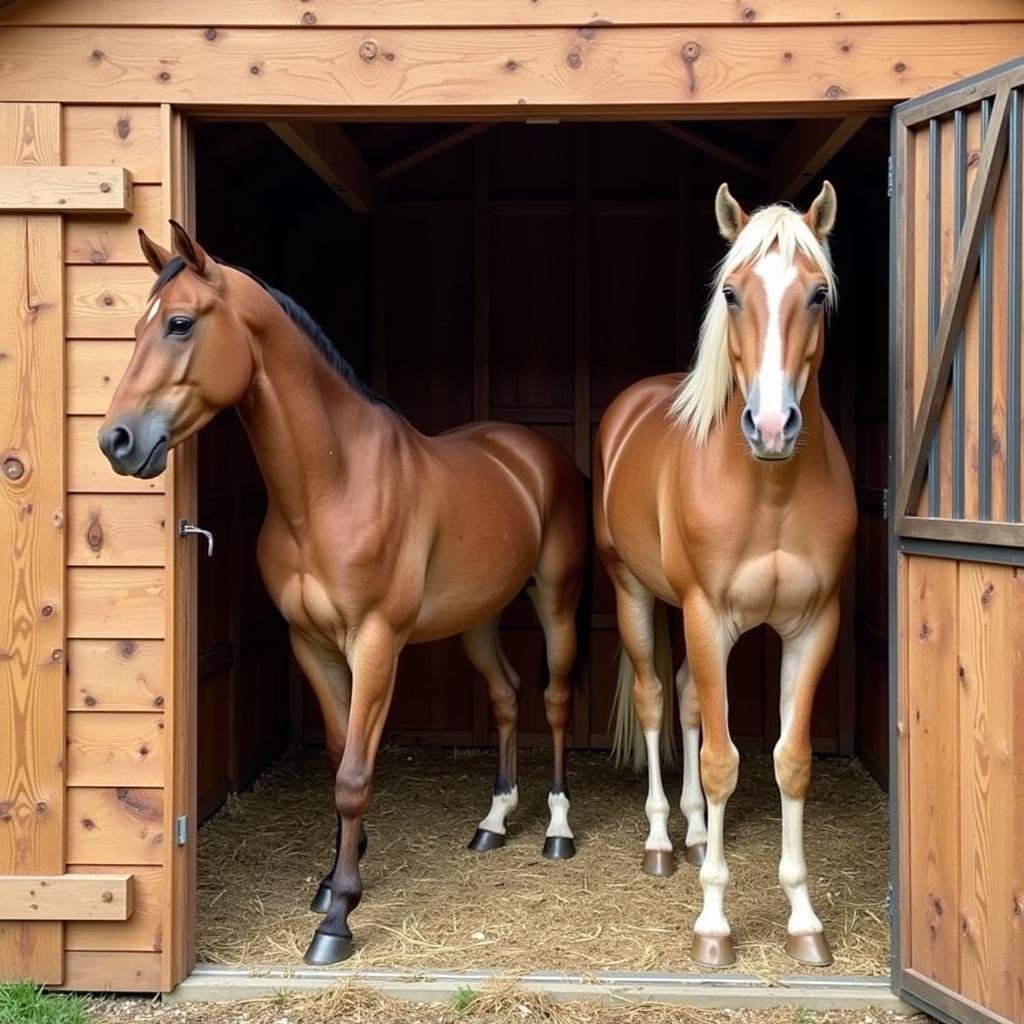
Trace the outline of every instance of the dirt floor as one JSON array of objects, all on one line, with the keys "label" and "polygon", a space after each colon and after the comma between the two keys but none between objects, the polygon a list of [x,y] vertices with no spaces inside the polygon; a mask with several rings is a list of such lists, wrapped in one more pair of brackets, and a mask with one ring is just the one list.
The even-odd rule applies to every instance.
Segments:
[{"label": "dirt floor", "polygon": [[[691,972],[690,929],[700,907],[697,871],[682,861],[671,879],[653,880],[639,871],[645,828],[646,779],[612,765],[604,754],[574,755],[571,761],[572,817],[579,854],[569,862],[551,863],[540,856],[547,819],[548,754],[524,750],[520,760],[520,807],[512,818],[506,847],[482,856],[464,849],[488,803],[495,758],[491,752],[391,747],[381,753],[368,821],[369,851],[363,862],[364,900],[351,919],[359,949],[345,967],[501,968],[520,973],[534,970]],[[322,751],[294,750],[272,766],[253,789],[236,798],[201,829],[199,848],[198,957],[200,962],[241,965],[298,965],[319,918],[306,908],[318,880],[332,858],[335,824],[330,780]],[[887,800],[857,761],[827,757],[816,761],[806,816],[806,847],[812,898],[832,943],[836,973],[886,975],[889,951],[885,904],[888,868]],[[778,884],[779,802],[769,755],[743,757],[739,787],[727,811],[727,852],[732,878],[727,906],[739,957],[735,971],[769,978],[801,972],[782,951],[788,908]],[[673,803],[678,799],[678,772],[669,770],[666,781]],[[674,805],[672,834],[681,844],[682,816]]]},{"label": "dirt floor", "polygon": [[929,1024],[926,1016],[904,1017],[877,1011],[838,1011],[815,1014],[796,1007],[764,1011],[699,1010],[653,1004],[642,1004],[604,1007],[586,1003],[556,1004],[540,996],[519,994],[508,987],[471,993],[452,1006],[422,1005],[391,1001],[351,984],[316,996],[279,998],[241,1003],[164,1005],[131,999],[97,1001],[90,1014],[91,1024],[289,1024],[391,1024],[550,1024],[766,1024]]}]

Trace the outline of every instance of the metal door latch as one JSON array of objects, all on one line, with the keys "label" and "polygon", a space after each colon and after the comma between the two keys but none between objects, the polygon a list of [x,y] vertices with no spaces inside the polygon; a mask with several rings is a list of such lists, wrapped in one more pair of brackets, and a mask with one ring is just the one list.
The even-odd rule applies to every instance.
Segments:
[{"label": "metal door latch", "polygon": [[195,525],[182,518],[178,524],[178,533],[179,537],[183,538],[190,535],[201,535],[206,538],[208,547],[208,556],[212,558],[214,547],[214,538],[211,532]]}]

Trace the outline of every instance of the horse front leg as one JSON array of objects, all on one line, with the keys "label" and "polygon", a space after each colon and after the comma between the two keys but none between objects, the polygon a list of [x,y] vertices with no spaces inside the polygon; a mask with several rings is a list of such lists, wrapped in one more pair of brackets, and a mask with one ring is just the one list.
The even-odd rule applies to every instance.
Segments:
[{"label": "horse front leg", "polygon": [[361,900],[363,890],[359,864],[363,820],[369,803],[375,759],[393,692],[397,657],[402,645],[389,626],[380,620],[361,628],[352,643],[353,689],[345,748],[336,777],[335,790],[336,806],[341,822],[337,861],[331,882],[331,902],[325,917],[316,931],[304,959],[310,965],[330,965],[347,959],[354,951],[352,932],[347,919]]},{"label": "horse front leg", "polygon": [[707,847],[699,875],[703,893],[703,907],[695,923],[692,956],[698,963],[713,967],[724,967],[735,963],[735,954],[724,906],[729,877],[724,847],[724,822],[726,805],[737,784],[739,756],[729,734],[726,671],[728,655],[735,640],[733,632],[701,594],[687,602],[684,611],[685,638],[688,657],[699,701],[703,736],[700,752],[700,772],[707,803]]},{"label": "horse front leg", "polygon": [[832,599],[824,609],[800,631],[783,638],[780,696],[781,734],[774,751],[775,776],[780,791],[782,815],[782,836],[779,881],[790,903],[785,950],[795,960],[808,966],[829,966],[833,957],[821,923],[812,907],[808,889],[803,836],[803,812],[811,771],[810,723],[814,695],[821,675],[831,655],[837,635],[840,615],[838,599]]}]

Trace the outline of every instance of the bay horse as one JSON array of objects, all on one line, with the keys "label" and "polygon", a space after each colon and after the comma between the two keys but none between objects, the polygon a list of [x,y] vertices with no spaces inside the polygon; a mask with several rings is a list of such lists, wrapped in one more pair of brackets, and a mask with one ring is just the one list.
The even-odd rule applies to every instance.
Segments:
[{"label": "bay horse", "polygon": [[552,439],[520,425],[479,422],[433,437],[423,435],[360,381],[313,320],[294,300],[242,270],[213,259],[173,220],[173,253],[140,233],[141,250],[157,276],[148,307],[135,327],[136,347],[98,434],[99,445],[116,472],[149,479],[164,471],[168,453],[226,407],[236,406],[250,439],[268,491],[268,507],[256,554],[269,594],[289,624],[292,650],[318,698],[324,717],[339,820],[335,866],[321,884],[312,907],[326,913],[304,957],[309,964],[336,964],[354,952],[348,919],[363,895],[358,861],[366,845],[362,824],[369,800],[375,759],[392,695],[397,661],[404,645],[460,634],[469,659],[485,678],[497,725],[499,757],[491,807],[469,846],[481,852],[503,844],[507,815],[517,806],[517,727],[520,680],[500,646],[500,612],[525,588],[536,610],[546,641],[545,709],[555,748],[544,855],[559,860],[574,855],[564,754],[577,638],[574,616],[584,583],[589,533],[584,481],[574,462]]},{"label": "bay horse", "polygon": [[648,766],[648,833],[642,867],[650,874],[671,873],[673,853],[667,827],[669,810],[661,779],[662,734],[672,728],[663,706],[671,707],[671,667],[660,679],[656,664],[668,649],[665,604],[683,609],[686,658],[676,674],[684,765],[681,808],[686,818],[686,860],[699,865],[704,904],[694,926],[693,958],[706,966],[725,966],[736,961],[724,904],[728,880],[723,831],[725,806],[737,783],[739,759],[728,729],[726,663],[739,634],[766,622],[782,636],[781,734],[773,754],[782,807],[782,844],[779,879],[791,906],[786,951],[801,963],[824,966],[832,961],[829,946],[810,901],[803,847],[803,808],[811,771],[810,716],[815,689],[837,639],[840,577],[856,526],[856,509],[850,471],[836,435],[821,407],[817,376],[824,352],[825,310],[836,301],[836,286],[827,241],[835,220],[837,197],[827,181],[805,215],[779,203],[747,215],[722,184],[715,202],[717,225],[730,247],[719,267],[702,324],[693,371],[643,379],[620,394],[603,415],[596,441],[594,488],[596,542],[614,585],[622,650],[615,728],[621,752]]}]

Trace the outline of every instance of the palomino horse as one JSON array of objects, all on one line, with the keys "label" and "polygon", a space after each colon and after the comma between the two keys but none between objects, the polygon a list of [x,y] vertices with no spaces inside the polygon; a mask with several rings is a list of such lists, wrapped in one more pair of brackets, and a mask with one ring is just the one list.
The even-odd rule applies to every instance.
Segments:
[{"label": "palomino horse", "polygon": [[139,233],[143,251],[157,277],[148,308],[137,324],[135,351],[99,432],[99,444],[117,473],[149,478],[164,471],[168,451],[198,430],[220,409],[237,406],[268,488],[268,509],[256,554],[267,589],[290,626],[291,645],[319,700],[326,726],[340,824],[335,867],[322,884],[313,908],[327,911],[305,956],[313,964],[337,963],[353,952],[348,917],[362,896],[358,859],[366,842],[361,826],[369,801],[374,763],[393,689],[397,660],[403,646],[461,633],[468,658],[486,679],[498,728],[499,758],[492,805],[470,847],[483,851],[502,844],[507,814],[517,805],[516,738],[520,681],[501,648],[498,626],[502,609],[526,587],[546,637],[548,682],[543,696],[554,745],[554,774],[548,801],[551,814],[544,853],[555,860],[574,854],[565,773],[565,745],[576,644],[575,612],[583,586],[588,528],[583,478],[570,458],[551,439],[521,426],[481,422],[434,437],[424,436],[360,382],[310,317],[291,299],[238,269],[216,262],[173,221],[174,255]]},{"label": "palomino horse", "polygon": [[657,678],[658,647],[665,648],[667,622],[656,628],[655,601],[682,608],[687,657],[676,676],[683,733],[684,779],[680,805],[687,819],[686,860],[699,864],[704,906],[694,926],[693,958],[718,967],[735,961],[724,902],[728,873],[723,846],[724,811],[737,782],[738,755],[727,728],[726,662],[738,635],[765,622],[782,636],[781,735],[773,755],[782,804],[782,851],[778,877],[791,905],[786,952],[803,963],[826,966],[832,958],[819,920],[811,907],[803,848],[803,808],[812,765],[809,726],[813,696],[838,634],[840,577],[857,521],[850,471],[836,436],[820,405],[817,375],[823,356],[825,310],[835,298],[835,286],[826,240],[835,219],[836,197],[828,182],[805,216],[781,204],[746,215],[723,184],[715,200],[719,230],[732,245],[719,268],[691,374],[644,379],[617,396],[601,421],[596,448],[595,493],[597,545],[615,586],[619,629],[626,655],[620,668],[617,732],[639,763],[647,759],[649,780],[644,868],[654,875],[672,871],[672,847],[667,828],[669,808],[660,776],[659,745],[670,681]]}]

